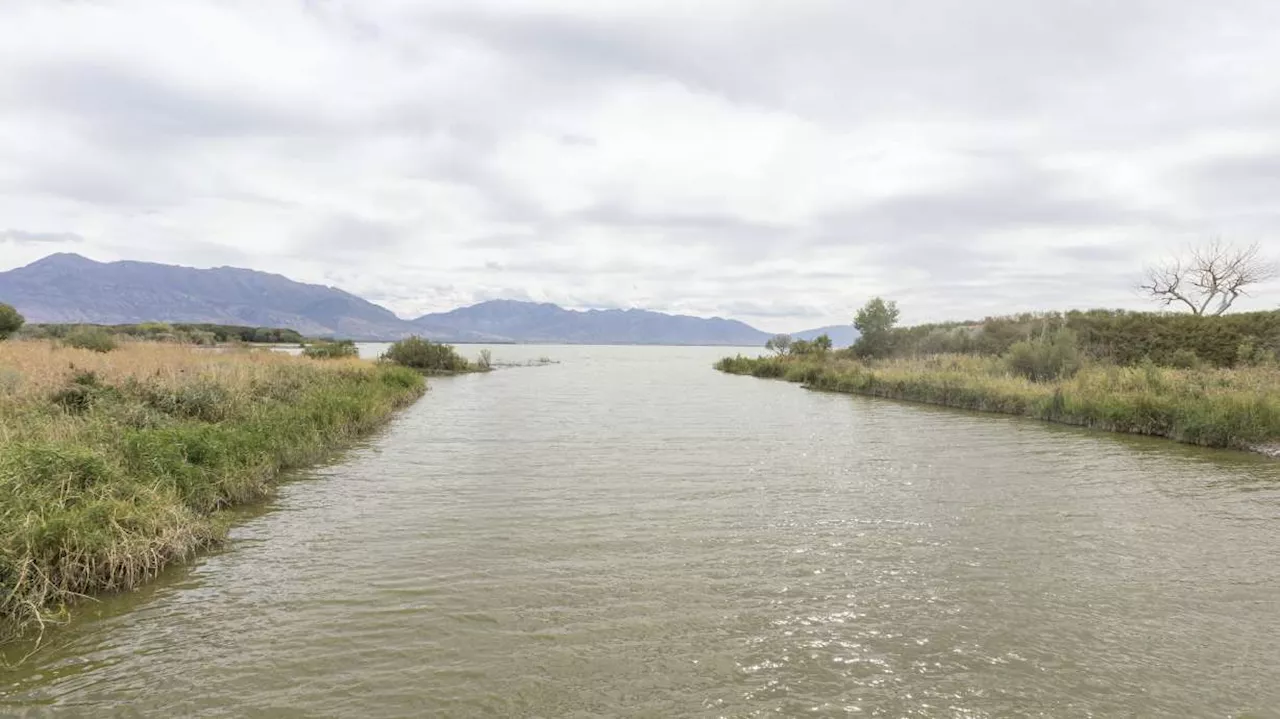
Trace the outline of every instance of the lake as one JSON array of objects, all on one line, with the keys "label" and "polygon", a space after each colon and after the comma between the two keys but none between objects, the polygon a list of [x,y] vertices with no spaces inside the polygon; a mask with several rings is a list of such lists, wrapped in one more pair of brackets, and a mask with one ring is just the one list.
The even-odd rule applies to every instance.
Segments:
[{"label": "lake", "polygon": [[[495,346],[494,360],[522,363],[545,355],[561,363],[432,380],[430,393],[379,433],[324,466],[294,475],[272,503],[245,511],[227,547],[167,572],[144,590],[84,606],[72,624],[46,633],[42,647],[17,667],[0,671],[0,713],[67,716],[334,717],[600,717],[884,716],[889,717],[1151,716],[1270,717],[1280,704],[1280,461],[1021,420],[803,390],[794,385],[719,374],[710,368],[724,348]],[[29,643],[6,650],[9,663],[34,649]]]}]

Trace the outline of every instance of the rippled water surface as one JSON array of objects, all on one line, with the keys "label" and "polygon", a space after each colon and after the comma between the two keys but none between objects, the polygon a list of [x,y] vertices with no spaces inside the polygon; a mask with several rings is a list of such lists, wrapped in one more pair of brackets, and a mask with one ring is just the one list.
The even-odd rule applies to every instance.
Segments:
[{"label": "rippled water surface", "polygon": [[[1247,456],[925,407],[805,391],[794,385],[720,375],[709,366],[724,350],[688,348],[495,347],[499,361],[552,356],[562,364],[435,380],[427,397],[366,443],[284,486],[277,501],[247,513],[226,549],[174,570],[145,590],[90,606],[17,668],[0,671],[0,713],[79,716],[329,717],[864,716],[904,717],[1280,716],[1280,463]],[[10,648],[10,663],[32,647]]]}]

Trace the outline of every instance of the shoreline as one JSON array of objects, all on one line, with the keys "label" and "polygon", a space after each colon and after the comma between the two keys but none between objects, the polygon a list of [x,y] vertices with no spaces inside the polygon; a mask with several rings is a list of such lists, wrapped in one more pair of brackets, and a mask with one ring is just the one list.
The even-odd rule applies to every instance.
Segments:
[{"label": "shoreline", "polygon": [[201,352],[189,347],[134,342],[108,354],[54,347],[44,342],[0,342],[0,365],[25,379],[17,393],[0,394],[0,490],[0,644],[64,621],[83,599],[142,587],[168,566],[224,542],[231,525],[229,510],[272,496],[282,473],[310,466],[381,427],[424,394],[427,382],[416,371],[359,360],[310,360],[274,352]]},{"label": "shoreline", "polygon": [[981,372],[995,370],[995,365],[982,360],[945,358],[866,364],[850,360],[781,357],[739,358],[723,358],[715,367],[724,373],[795,382],[810,390],[848,394],[1026,418],[1116,433],[1156,437],[1198,446],[1244,451],[1280,460],[1280,391],[1258,391],[1259,382],[1280,380],[1280,372],[1269,370],[1243,377],[1247,371],[1223,370],[1204,372],[1142,368],[1097,367],[1070,380],[1041,383]]}]

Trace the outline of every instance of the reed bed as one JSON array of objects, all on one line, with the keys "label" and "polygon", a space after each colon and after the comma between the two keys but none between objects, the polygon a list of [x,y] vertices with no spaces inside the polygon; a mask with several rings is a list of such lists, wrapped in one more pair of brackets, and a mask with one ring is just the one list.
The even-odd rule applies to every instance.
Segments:
[{"label": "reed bed", "polygon": [[1280,367],[1253,367],[1229,369],[1173,369],[1149,364],[1133,367],[1089,363],[1072,377],[1039,383],[1012,374],[1001,358],[964,355],[941,355],[921,358],[865,361],[834,357],[730,357],[720,361],[716,368],[729,373],[799,382],[813,389],[859,394],[1021,416],[1118,432],[1157,436],[1204,446],[1267,452],[1280,444]]},{"label": "reed bed", "polygon": [[268,351],[213,351],[169,344],[127,342],[108,354],[76,349],[44,341],[0,342],[0,639],[11,638],[28,627],[62,619],[75,599],[96,593],[131,589],[155,576],[163,567],[225,537],[225,508],[266,497],[280,471],[308,464],[382,423],[397,409],[415,400],[426,389],[421,375],[411,370],[352,359],[317,361]]}]

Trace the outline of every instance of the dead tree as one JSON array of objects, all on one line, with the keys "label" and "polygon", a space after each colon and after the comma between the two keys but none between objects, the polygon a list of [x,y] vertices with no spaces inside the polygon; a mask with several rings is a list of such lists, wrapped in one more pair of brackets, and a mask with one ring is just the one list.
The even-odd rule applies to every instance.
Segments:
[{"label": "dead tree", "polygon": [[1239,297],[1246,296],[1251,286],[1265,282],[1278,276],[1277,266],[1262,255],[1260,245],[1256,244],[1243,248],[1235,248],[1216,239],[1201,247],[1192,248],[1186,257],[1172,259],[1147,269],[1145,281],[1139,285],[1139,290],[1164,307],[1183,303],[1196,315],[1218,316],[1226,312]]}]

